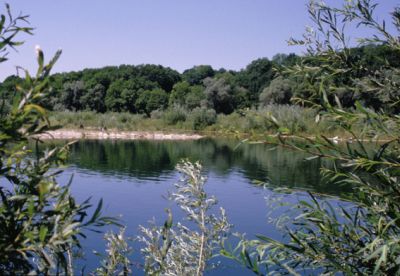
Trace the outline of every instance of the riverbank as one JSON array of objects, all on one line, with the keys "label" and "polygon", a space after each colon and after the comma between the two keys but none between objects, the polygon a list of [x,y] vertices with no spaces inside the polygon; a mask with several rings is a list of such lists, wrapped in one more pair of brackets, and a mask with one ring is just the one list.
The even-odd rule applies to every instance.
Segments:
[{"label": "riverbank", "polygon": [[[42,139],[113,139],[136,140],[140,139],[151,140],[187,140],[199,139],[203,137],[224,137],[240,139],[248,139],[254,141],[264,141],[277,133],[278,129],[270,120],[271,113],[279,123],[279,132],[287,138],[300,136],[312,139],[320,135],[328,136],[334,142],[350,141],[352,136],[330,120],[322,119],[316,122],[314,110],[304,108],[287,106],[270,106],[260,110],[249,110],[244,113],[233,113],[228,115],[218,114],[215,122],[209,125],[205,125],[200,128],[196,128],[196,123],[189,118],[184,121],[179,121],[174,124],[167,123],[162,112],[156,116],[148,118],[138,114],[122,113],[96,113],[87,111],[81,112],[51,112],[49,118],[51,125],[64,127],[60,129],[41,136]],[[367,133],[364,122],[352,126],[355,133]],[[389,137],[369,137],[362,134],[364,141],[380,141],[385,142]]]},{"label": "riverbank", "polygon": [[281,131],[290,134],[303,134],[308,136],[323,133],[329,136],[342,136],[334,125],[327,121],[321,120],[316,124],[314,110],[293,106],[284,106],[272,105],[259,110],[246,110],[239,112],[234,112],[228,115],[222,114],[209,113],[193,114],[189,111],[183,114],[176,114],[171,111],[161,111],[155,112],[149,117],[139,114],[109,112],[107,113],[97,113],[89,111],[67,112],[50,112],[49,117],[51,125],[56,125],[68,129],[93,129],[98,130],[103,129],[125,131],[162,132],[169,133],[205,133],[213,136],[215,132],[219,135],[225,133],[230,136],[235,133],[240,134],[263,135],[266,133],[273,134],[277,131],[275,123],[271,121],[271,115],[279,122]]},{"label": "riverbank", "polygon": [[107,130],[95,130],[73,129],[58,129],[60,130],[51,131],[35,136],[43,140],[62,139],[95,139],[102,140],[106,139],[115,140],[196,140],[204,137],[197,134],[187,134],[169,133],[159,132],[137,131],[129,131]]},{"label": "riverbank", "polygon": [[[265,141],[266,136],[270,138],[276,136],[276,135],[251,135],[243,133],[234,135],[232,134],[213,132],[199,134],[193,133],[173,133],[158,131],[129,131],[111,130],[81,129],[58,129],[60,130],[50,131],[34,136],[43,140],[118,140],[155,140],[164,141],[168,140],[171,141],[196,140],[207,137],[226,137],[240,139],[246,139],[254,141]],[[347,141],[352,142],[352,138],[340,137],[336,136],[328,138],[334,143],[342,143]],[[370,141],[379,142],[386,142],[390,139],[379,138],[381,139],[374,139],[364,139],[361,141],[372,142]],[[291,135],[282,135],[281,138],[289,138],[298,139],[299,137]],[[316,139],[316,136],[308,136],[307,139]]]}]

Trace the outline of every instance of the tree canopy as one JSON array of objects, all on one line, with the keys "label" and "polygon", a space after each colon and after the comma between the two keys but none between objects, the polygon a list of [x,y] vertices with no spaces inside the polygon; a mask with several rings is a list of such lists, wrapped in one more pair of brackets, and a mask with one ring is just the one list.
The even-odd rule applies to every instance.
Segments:
[{"label": "tree canopy", "polygon": [[[46,108],[59,111],[68,110],[72,111],[89,110],[103,113],[108,111],[115,112],[126,112],[147,114],[149,109],[142,106],[152,106],[151,110],[157,109],[161,110],[179,106],[189,110],[201,106],[215,109],[217,113],[228,114],[239,109],[262,106],[269,103],[280,104],[303,104],[293,100],[299,98],[313,100],[312,96],[313,84],[299,75],[281,72],[286,68],[295,66],[299,64],[313,66],[321,64],[320,60],[308,55],[300,56],[293,54],[278,54],[271,59],[265,58],[257,59],[251,62],[243,69],[239,71],[227,70],[223,68],[215,70],[209,65],[201,65],[185,70],[182,74],[170,68],[152,64],[109,66],[97,69],[85,69],[81,71],[55,74],[50,75],[51,91],[43,103]],[[400,54],[384,44],[376,43],[369,43],[337,53],[346,57],[346,63],[357,65],[355,69],[344,74],[338,74],[329,80],[332,86],[342,87],[335,92],[344,107],[353,107],[356,101],[362,102],[367,106],[378,110],[383,108],[393,112],[398,112],[396,108],[388,107],[387,103],[389,98],[397,97],[397,90],[387,90],[376,84],[375,93],[364,93],[363,83],[368,80],[379,84],[383,82],[397,82],[396,77],[391,73],[393,68],[400,68]],[[9,76],[0,85],[0,92],[4,100],[9,106],[9,99],[17,85],[21,83],[21,78],[17,76]],[[158,101],[147,104],[142,101],[150,100],[149,92],[156,89],[163,99]],[[386,77],[376,75],[377,70],[386,69]],[[354,83],[353,79],[360,80]],[[168,97],[167,103],[163,100]],[[314,78],[320,77],[314,74]],[[158,102],[159,106],[154,106]]]}]

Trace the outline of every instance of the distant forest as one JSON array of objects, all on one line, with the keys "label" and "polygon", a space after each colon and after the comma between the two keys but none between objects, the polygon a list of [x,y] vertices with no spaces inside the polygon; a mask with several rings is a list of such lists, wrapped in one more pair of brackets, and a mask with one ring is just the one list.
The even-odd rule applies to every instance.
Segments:
[{"label": "distant forest", "polygon": [[[239,71],[220,69],[216,70],[209,65],[201,65],[185,70],[182,74],[168,67],[147,64],[135,66],[131,65],[109,66],[98,69],[86,69],[76,72],[58,73],[51,76],[52,94],[42,104],[50,110],[59,111],[75,111],[88,110],[102,113],[107,112],[126,112],[151,115],[153,111],[171,109],[178,107],[190,110],[198,108],[213,109],[217,113],[229,114],[237,110],[260,107],[271,104],[295,104],[306,105],[306,102],[295,102],[295,98],[308,99],[309,84],[285,69],[287,67],[295,68],[297,64],[303,66],[312,66],[319,62],[310,55],[300,56],[293,54],[277,54],[272,59],[262,58],[253,61],[243,69]],[[385,104],[394,98],[399,98],[400,90],[388,91],[383,84],[387,82],[400,83],[400,76],[392,72],[389,68],[400,68],[400,53],[390,50],[386,45],[368,45],[349,50],[346,59],[349,65],[340,67],[357,68],[359,69],[338,73],[336,79],[329,79],[337,87],[344,87],[339,91],[328,91],[329,95],[334,96],[343,107],[352,107],[356,101],[362,102],[365,106],[378,110],[382,109],[395,114],[399,111]],[[12,104],[6,100],[12,98],[10,93],[16,93],[16,87],[23,84],[19,76],[9,76],[0,85],[1,104],[6,107]],[[376,89],[365,91],[364,86],[366,82],[373,83]],[[375,76],[375,71],[388,68],[384,75]]]}]

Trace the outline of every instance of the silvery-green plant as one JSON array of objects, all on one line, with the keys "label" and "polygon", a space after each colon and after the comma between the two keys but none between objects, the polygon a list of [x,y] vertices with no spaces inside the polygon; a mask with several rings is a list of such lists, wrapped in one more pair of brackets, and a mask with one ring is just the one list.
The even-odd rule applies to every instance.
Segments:
[{"label": "silvery-green plant", "polygon": [[123,276],[127,275],[131,275],[132,271],[131,267],[132,265],[129,256],[133,250],[129,245],[125,237],[125,228],[121,228],[119,233],[117,235],[111,231],[105,234],[104,238],[107,242],[106,247],[106,255],[102,261],[100,267],[95,270],[94,275],[102,276],[119,275]]},{"label": "silvery-green plant", "polygon": [[177,170],[182,174],[183,178],[175,185],[176,189],[170,196],[186,214],[187,225],[180,222],[174,225],[171,212],[168,210],[168,218],[163,227],[158,227],[154,224],[148,228],[142,226],[140,227],[142,234],[138,239],[145,244],[141,251],[145,258],[145,272],[152,275],[202,275],[206,269],[209,261],[218,253],[222,244],[229,234],[231,226],[228,222],[224,209],[220,207],[220,216],[218,217],[212,214],[212,210],[217,203],[216,197],[209,197],[205,192],[204,187],[207,178],[202,173],[202,166],[198,163],[193,164],[187,161],[183,161],[177,165]]}]

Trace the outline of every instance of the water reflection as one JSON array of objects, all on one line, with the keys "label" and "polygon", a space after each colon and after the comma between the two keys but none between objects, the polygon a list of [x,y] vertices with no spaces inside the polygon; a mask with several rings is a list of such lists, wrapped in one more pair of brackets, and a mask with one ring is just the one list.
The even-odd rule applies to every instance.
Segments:
[{"label": "water reflection", "polygon": [[288,188],[313,191],[318,193],[339,196],[351,191],[348,187],[338,187],[326,184],[321,179],[319,171],[323,161],[317,159],[305,161],[306,154],[281,148],[273,148],[269,145],[263,144],[243,144],[238,147],[238,140],[207,139],[192,141],[81,141],[71,146],[70,163],[81,169],[98,172],[116,177],[123,177],[127,176],[146,180],[163,181],[169,174],[173,174],[175,165],[183,158],[187,158],[192,161],[200,161],[206,169],[220,176],[227,176],[233,171],[239,172],[250,181],[258,180],[268,183],[271,187]]},{"label": "water reflection", "polygon": [[[297,190],[312,190],[319,193],[335,196],[341,196],[349,192],[348,188],[331,186],[321,181],[319,170],[322,165],[328,165],[317,159],[305,161],[305,154],[281,148],[273,149],[267,144],[243,144],[237,148],[238,140],[203,139],[195,141],[81,141],[71,146],[70,166],[59,178],[60,183],[67,183],[70,177],[74,175],[71,190],[79,203],[91,196],[94,203],[101,198],[105,201],[104,215],[111,216],[122,215],[123,224],[127,226],[127,233],[131,236],[137,235],[137,225],[147,225],[148,221],[154,217],[162,224],[165,217],[164,207],[172,208],[175,221],[181,221],[183,213],[173,202],[169,202],[162,197],[173,190],[173,184],[179,179],[174,167],[183,157],[193,161],[201,161],[209,178],[205,190],[218,198],[220,205],[226,209],[230,221],[234,226],[234,231],[246,233],[248,238],[254,238],[256,234],[266,234],[273,238],[280,239],[282,233],[268,221],[268,205],[265,198],[278,197],[283,201],[293,203],[304,198],[304,193],[277,194],[270,189],[264,189],[252,183],[256,180],[267,181],[271,187],[280,188],[288,187]],[[90,250],[104,252],[104,243],[101,239],[101,235],[91,234],[83,242],[86,258],[84,263],[88,271],[93,271],[100,260]],[[234,268],[217,270],[209,275],[251,275],[249,271],[232,264]],[[140,245],[134,244],[135,251],[133,261],[143,263],[140,253]],[[227,260],[223,260],[222,266],[231,266]],[[50,142],[60,145],[65,142]],[[47,143],[43,147],[52,146]],[[338,199],[332,199],[335,203]]]}]

